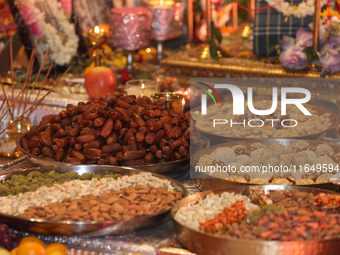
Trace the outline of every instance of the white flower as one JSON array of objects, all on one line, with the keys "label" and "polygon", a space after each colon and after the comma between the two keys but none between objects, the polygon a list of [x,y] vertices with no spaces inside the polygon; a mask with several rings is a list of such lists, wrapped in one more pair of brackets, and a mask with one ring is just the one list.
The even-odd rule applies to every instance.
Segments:
[{"label": "white flower", "polygon": [[[289,16],[292,15],[298,18],[303,18],[309,15],[313,15],[314,13],[314,8],[315,0],[309,0],[306,2],[304,1],[300,3],[297,7],[293,9],[293,6],[290,6],[289,2],[283,2],[279,4],[274,7],[277,11],[281,13],[285,16]],[[277,3],[277,0],[265,0],[268,4],[269,5],[273,5]],[[327,0],[322,0],[322,6],[326,5],[327,4]]]},{"label": "white flower", "polygon": [[[77,54],[78,40],[79,40],[75,32],[74,26],[68,20],[66,16],[63,12],[61,8],[61,4],[56,0],[50,0],[46,1],[42,0],[27,0],[27,1],[36,17],[38,21],[44,28],[45,33],[44,34],[45,37],[50,49],[50,55],[51,59],[54,59],[55,63],[59,65],[63,65],[68,64],[73,56]],[[50,24],[45,22],[45,13],[35,6],[46,5],[53,12],[50,12],[54,15],[54,19],[58,24],[57,28]],[[67,43],[63,44],[61,39],[58,34],[60,32],[64,32],[66,36],[66,42]]]}]

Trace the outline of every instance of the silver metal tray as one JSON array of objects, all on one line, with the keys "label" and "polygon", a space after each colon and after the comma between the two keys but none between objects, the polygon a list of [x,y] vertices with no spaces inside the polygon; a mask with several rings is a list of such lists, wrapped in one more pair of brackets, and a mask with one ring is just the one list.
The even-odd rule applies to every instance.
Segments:
[{"label": "silver metal tray", "polygon": [[[91,237],[115,234],[120,234],[148,228],[162,223],[170,218],[170,210],[169,210],[148,216],[142,216],[126,220],[99,222],[82,222],[60,221],[52,221],[40,219],[31,219],[23,218],[6,214],[0,213],[0,221],[16,229],[42,234],[51,235],[75,235],[85,237]],[[99,173],[104,174],[112,172],[123,175],[132,175],[141,173],[141,171],[126,167],[103,166],[91,165],[81,165],[77,166],[46,167],[26,169],[26,170],[8,172],[0,175],[0,182],[16,174],[21,174],[25,175],[33,171],[44,172],[48,172],[53,170],[60,173],[70,172],[74,171],[81,175],[85,173]],[[151,173],[155,176],[161,179],[166,179],[170,181],[177,191],[183,191],[183,197],[187,196],[188,193],[185,187],[177,181],[162,175]]]},{"label": "silver metal tray", "polygon": [[[162,174],[170,174],[179,172],[188,169],[190,166],[190,157],[183,159],[175,161],[153,164],[137,166],[131,166],[134,168],[143,171]],[[21,145],[21,140],[25,137],[27,133],[21,135],[17,140],[17,146],[20,151],[28,157],[27,160],[35,166],[41,167],[58,166],[73,166],[71,164],[55,161],[51,159],[46,159],[35,156],[24,150]],[[204,143],[204,148],[208,148],[210,145],[209,139],[203,137],[201,138],[203,145]],[[195,146],[194,148],[193,145],[191,149],[195,150]]]},{"label": "silver metal tray", "polygon": [[334,175],[330,178],[330,182],[335,185],[340,186],[340,172]]},{"label": "silver metal tray", "polygon": [[[319,114],[330,113],[331,123],[332,123],[330,127],[318,133],[309,135],[299,136],[294,137],[280,138],[281,139],[299,139],[316,140],[320,140],[324,137],[327,132],[336,128],[340,124],[340,120],[337,114],[333,111],[336,107],[338,112],[340,111],[335,104],[330,105],[330,102],[323,100],[314,100],[315,104],[319,104],[317,105],[311,104],[304,104],[307,106],[317,111]],[[209,132],[204,131],[197,128],[197,129],[202,135],[210,140],[211,145],[214,145],[233,141],[240,140],[251,140],[251,138],[243,137],[231,137],[219,135]],[[190,111],[199,113],[202,110],[198,107]],[[331,110],[318,105],[321,105],[326,105],[333,110]],[[265,101],[269,101],[267,100],[254,100],[254,102]],[[278,139],[274,137],[269,139]],[[263,138],[263,140],[268,140],[264,138]]]},{"label": "silver metal tray", "polygon": [[[202,150],[198,152],[191,157],[191,166],[194,167],[197,163],[200,157],[204,155],[208,154],[212,152],[216,149],[220,147],[232,147],[235,145],[242,145],[246,146],[252,144],[256,142],[260,142],[265,145],[270,145],[270,144],[278,142],[288,147],[293,144],[302,140],[298,139],[264,139],[262,140],[245,140],[230,142],[213,146]],[[200,173],[198,178],[195,179],[198,190],[204,191],[213,189],[235,187],[247,185],[257,185],[255,184],[250,184],[234,182],[218,178],[214,178],[204,173]],[[302,185],[286,185],[284,186],[303,187],[312,187],[330,190],[339,192],[340,187],[329,182],[329,183],[320,184]],[[304,140],[313,146],[317,146],[319,144],[326,144],[333,148],[334,152],[336,153],[340,152],[340,145],[320,141],[308,140]]]},{"label": "silver metal tray", "polygon": [[[226,254],[231,255],[247,255],[251,254],[262,255],[289,255],[293,254],[304,255],[319,255],[323,254],[328,255],[336,255],[340,254],[340,238],[320,241],[304,241],[300,242],[296,241],[285,242],[281,241],[254,241],[238,239],[233,239],[220,236],[202,233],[187,227],[176,221],[174,217],[179,208],[191,205],[202,199],[207,195],[211,193],[216,194],[220,194],[224,192],[235,192],[235,193],[249,196],[249,186],[231,188],[207,191],[186,197],[175,204],[171,212],[177,236],[181,244],[191,251],[197,254],[212,255],[222,255]],[[260,185],[267,192],[270,190],[288,190],[295,188],[302,192],[312,192],[316,194],[323,192],[330,193],[336,193],[314,188],[308,188],[279,185]]]}]

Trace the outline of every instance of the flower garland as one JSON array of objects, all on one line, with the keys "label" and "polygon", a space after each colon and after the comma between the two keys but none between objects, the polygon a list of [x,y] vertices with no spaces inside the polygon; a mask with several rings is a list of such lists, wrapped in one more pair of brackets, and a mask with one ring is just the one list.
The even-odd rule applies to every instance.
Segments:
[{"label": "flower garland", "polygon": [[19,10],[19,11],[26,23],[30,28],[33,34],[38,37],[42,37],[44,34],[44,29],[35,16],[35,15],[30,7],[27,2],[17,1],[15,3]]},{"label": "flower garland", "polygon": [[333,10],[328,7],[321,13],[321,17],[322,17],[320,26],[319,37],[321,41],[321,45],[322,44],[328,40],[333,37],[339,37],[340,35],[340,16],[339,11],[335,10]]},{"label": "flower garland", "polygon": [[63,8],[64,13],[70,17],[71,17],[72,11],[72,4],[71,0],[59,0],[59,1],[61,5],[62,10]]},{"label": "flower garland", "polygon": [[[44,33],[43,34],[49,46],[51,54],[51,58],[54,59],[55,63],[59,65],[64,65],[69,64],[73,56],[77,54],[78,42],[79,38],[77,36],[75,32],[74,26],[68,20],[61,7],[61,4],[56,0],[50,0],[46,1],[42,0],[26,0],[30,8],[34,14],[36,19],[40,25],[42,25]],[[36,7],[35,3],[39,3],[41,5],[47,5],[53,15],[53,17],[57,24],[57,28],[50,24],[45,21],[45,14],[40,9]],[[62,41],[61,35],[65,36],[65,42]],[[30,21],[25,20],[26,22]]]},{"label": "flower garland", "polygon": [[[315,7],[315,0],[308,0],[301,2],[298,6],[294,5],[292,6],[287,2],[283,2],[277,5],[276,6],[277,0],[265,0],[268,4],[269,5],[276,5],[272,8],[274,8],[285,16],[289,16],[292,15],[297,18],[303,18],[309,15],[314,15]],[[327,0],[322,0],[321,2],[322,6],[326,5],[327,4]]]}]

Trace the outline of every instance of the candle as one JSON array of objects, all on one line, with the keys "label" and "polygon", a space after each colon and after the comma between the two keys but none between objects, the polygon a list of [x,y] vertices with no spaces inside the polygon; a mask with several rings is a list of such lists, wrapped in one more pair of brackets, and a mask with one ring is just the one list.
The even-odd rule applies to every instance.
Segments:
[{"label": "candle", "polygon": [[157,7],[162,8],[172,7],[173,6],[175,2],[172,0],[151,0],[150,2],[149,0],[149,5],[153,7]]},{"label": "candle", "polygon": [[155,103],[158,101],[164,102],[166,106],[170,109],[172,109],[177,112],[183,112],[184,108],[183,106],[183,102],[184,96],[180,94],[173,92],[164,92],[160,93],[156,93],[151,96],[152,100],[153,99],[154,104]]},{"label": "candle", "polygon": [[122,7],[118,8],[112,8],[111,13],[110,20],[111,26],[115,28],[111,37],[110,37],[112,44],[116,47],[122,48],[126,50],[132,51],[148,46],[151,38],[151,21],[152,15],[151,11],[146,8],[140,7]]},{"label": "candle", "polygon": [[107,39],[110,34],[110,31],[105,31],[105,27],[95,26],[95,28],[94,29],[90,29],[87,35],[87,37],[91,44],[94,46],[100,47],[102,44],[106,43]]},{"label": "candle", "polygon": [[[152,38],[159,42],[180,37],[182,33],[182,19],[183,7],[182,3],[178,2],[176,4],[174,0],[151,0],[148,2],[148,6],[151,11],[153,15],[152,20]],[[161,48],[158,49],[161,50]]]},{"label": "candle", "polygon": [[110,26],[109,24],[102,24],[97,26],[100,28],[101,33],[103,33],[108,36],[110,36],[112,32],[111,33]]},{"label": "candle", "polygon": [[146,96],[151,97],[152,94],[159,92],[159,87],[157,82],[156,81],[148,80],[131,80],[126,83],[126,87],[125,91],[127,92],[127,95],[136,95],[134,96],[139,97]]},{"label": "candle", "polygon": [[144,83],[142,83],[141,88],[142,92],[140,96],[138,97],[143,97],[144,95],[145,87]]}]

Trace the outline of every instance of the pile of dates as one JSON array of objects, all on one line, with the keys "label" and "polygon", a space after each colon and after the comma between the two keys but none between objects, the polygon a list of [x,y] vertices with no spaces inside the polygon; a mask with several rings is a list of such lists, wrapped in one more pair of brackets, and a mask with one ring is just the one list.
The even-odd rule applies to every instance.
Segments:
[{"label": "pile of dates", "polygon": [[129,166],[135,166],[174,161],[189,157],[190,153],[190,119],[189,114],[182,114],[169,109],[160,101],[153,103],[150,98],[145,96],[137,98],[133,96],[126,96],[122,94],[110,94],[96,101],[80,102],[77,106],[69,104],[66,108],[57,115],[45,115],[38,126],[34,126],[20,142],[24,150],[38,157],[52,159],[56,161],[74,164],[89,164]]}]

